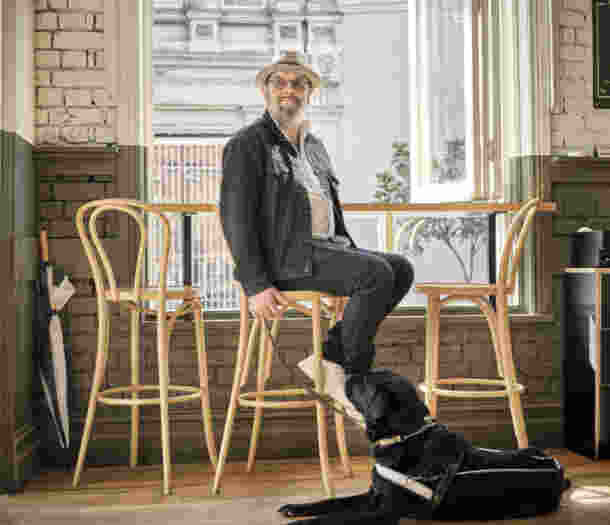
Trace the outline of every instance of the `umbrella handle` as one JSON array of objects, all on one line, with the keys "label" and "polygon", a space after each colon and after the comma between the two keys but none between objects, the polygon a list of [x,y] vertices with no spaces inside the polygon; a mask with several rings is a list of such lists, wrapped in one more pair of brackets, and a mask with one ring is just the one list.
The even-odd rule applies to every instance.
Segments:
[{"label": "umbrella handle", "polygon": [[47,231],[46,229],[42,229],[40,233],[41,253],[42,261],[44,262],[48,262],[49,258],[48,240]]}]

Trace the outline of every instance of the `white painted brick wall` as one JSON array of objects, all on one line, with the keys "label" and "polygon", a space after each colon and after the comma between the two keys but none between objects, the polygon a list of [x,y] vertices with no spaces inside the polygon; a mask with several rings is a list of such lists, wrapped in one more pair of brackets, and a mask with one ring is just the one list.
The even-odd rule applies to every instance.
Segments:
[{"label": "white painted brick wall", "polygon": [[58,25],[58,21],[57,14],[53,12],[42,12],[37,14],[36,21],[37,27],[38,29],[53,30],[57,29]]},{"label": "white painted brick wall", "polygon": [[52,88],[48,88],[38,88],[38,102],[39,106],[63,106],[63,94],[61,89]]},{"label": "white painted brick wall", "polygon": [[51,39],[52,41],[52,33],[40,31],[35,31],[35,48],[40,49],[50,49],[52,46]]},{"label": "white painted brick wall", "polygon": [[57,31],[54,36],[53,47],[56,49],[104,49],[104,37],[103,33],[96,32],[72,31]]},{"label": "white painted brick wall", "polygon": [[109,106],[108,94],[106,90],[94,90],[93,93],[93,101],[94,105],[101,107]]},{"label": "white painted brick wall", "polygon": [[105,66],[105,56],[103,51],[96,51],[95,54],[94,67],[99,69],[100,68],[104,68]]},{"label": "white painted brick wall", "polygon": [[53,82],[55,86],[70,87],[103,87],[105,84],[105,72],[86,69],[77,71],[71,70],[66,70],[58,71],[53,74]]},{"label": "white painted brick wall", "polygon": [[50,123],[54,125],[66,123],[69,119],[69,115],[67,111],[63,108],[59,109],[49,110],[49,119]]},{"label": "white painted brick wall", "polygon": [[61,29],[80,30],[92,30],[95,15],[88,13],[81,13],[83,12],[73,13],[67,12],[59,15],[59,26]]},{"label": "white painted brick wall", "polygon": [[84,89],[65,89],[66,105],[69,106],[79,106],[86,107],[92,105],[92,94],[90,90]]},{"label": "white painted brick wall", "polygon": [[[580,0],[563,0],[563,8],[575,11],[586,12],[588,4]],[[556,2],[557,5],[561,2]]]},{"label": "white painted brick wall", "polygon": [[35,4],[36,14],[35,41],[35,83],[37,88],[36,109],[36,143],[70,146],[103,144],[116,141],[115,116],[116,106],[110,104],[106,90],[106,77],[104,55],[104,0],[37,0]]},{"label": "white painted brick wall", "polygon": [[39,71],[35,71],[35,80],[36,86],[50,86],[51,84],[50,73],[49,71],[37,70]]},{"label": "white painted brick wall", "polygon": [[605,149],[610,148],[610,110],[597,109],[593,108],[593,83],[592,44],[593,40],[592,21],[592,4],[590,0],[563,0],[560,14],[560,44],[559,91],[558,96],[562,103],[558,106],[565,105],[566,113],[552,116],[552,148],[554,152],[567,148],[584,150],[590,153],[595,145]]},{"label": "white painted brick wall", "polygon": [[62,60],[61,67],[69,69],[78,68],[87,68],[87,53],[84,51],[67,51],[62,54]]},{"label": "white painted brick wall", "polygon": [[57,51],[46,51],[40,50],[35,52],[35,61],[36,67],[41,68],[60,68],[60,53]]},{"label": "white painted brick wall", "polygon": [[36,127],[36,140],[38,144],[57,144],[60,142],[59,137],[59,128],[47,126],[41,127]]},{"label": "white painted brick wall", "polygon": [[80,9],[87,10],[103,12],[103,0],[70,0],[70,5],[68,6],[72,9]]},{"label": "white painted brick wall", "polygon": [[75,144],[90,143],[95,143],[95,130],[88,126],[65,126],[60,129],[61,139],[66,142]]},{"label": "white painted brick wall", "polygon": [[36,112],[36,123],[39,125],[47,125],[49,122],[49,111],[45,110],[41,110],[39,108]]}]

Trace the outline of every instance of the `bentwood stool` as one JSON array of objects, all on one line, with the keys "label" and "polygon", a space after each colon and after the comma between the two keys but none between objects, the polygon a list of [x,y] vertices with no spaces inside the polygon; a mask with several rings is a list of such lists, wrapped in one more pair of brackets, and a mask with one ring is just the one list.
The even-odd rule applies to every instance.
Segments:
[{"label": "bentwood stool", "polygon": [[[265,323],[257,316],[248,330],[249,320],[248,300],[242,288],[240,298],[240,336],[232,389],[212,493],[218,494],[220,481],[227,457],[235,415],[238,405],[256,408],[255,412],[250,443],[247,471],[250,472],[254,464],[262,420],[263,408],[274,408],[295,409],[316,408],[318,440],[322,482],[326,494],[330,497],[334,497],[334,489],[329,471],[326,407],[322,402],[309,399],[297,399],[308,394],[304,388],[289,388],[278,390],[265,390],[265,385],[271,374],[271,369],[273,346],[270,342],[270,336],[276,341],[279,328],[279,319],[274,319],[270,335]],[[314,364],[314,383],[316,392],[324,392],[324,375],[321,363],[322,353],[321,316],[322,312],[331,317],[331,327],[343,307],[346,298],[312,291],[281,291],[289,302],[288,310],[294,309],[312,317]],[[343,414],[334,411],[335,417],[336,437],[344,471],[347,476],[351,476],[352,472],[350,460],[346,445]],[[240,388],[246,385],[251,359],[258,335],[259,337],[259,354],[256,391],[240,393]],[[311,303],[310,307],[302,303]],[[298,398],[288,400],[284,398]]]},{"label": "bentwood stool", "polygon": [[[97,300],[98,338],[96,362],[85,424],[73,482],[77,487],[83,467],[97,403],[131,407],[130,467],[136,467],[138,458],[139,407],[145,405],[160,405],[163,467],[163,494],[169,494],[171,479],[171,465],[168,405],[200,399],[207,448],[212,464],[216,467],[217,457],[209,399],[207,365],[202,308],[197,291],[190,288],[167,290],[167,275],[171,236],[169,222],[166,216],[153,210],[146,204],[135,200],[115,199],[105,199],[86,203],[78,209],[76,216],[77,229],[89,262],[95,283]],[[118,213],[136,224],[139,235],[137,258],[132,288],[118,288],[114,271],[98,230],[98,220],[107,212]],[[175,319],[190,311],[193,315],[200,386],[178,386],[169,384],[169,367],[168,362],[169,338]],[[101,389],[108,359],[110,328],[110,303],[117,303],[130,310],[130,337],[131,385]],[[143,312],[155,315],[157,322],[157,344],[159,385],[141,385],[140,380],[140,316]],[[159,221],[162,233],[162,246],[158,269],[159,278],[155,288],[142,287],[145,256],[149,235],[147,226],[154,217]],[[183,300],[182,305],[173,313],[168,313],[166,303],[171,300]],[[140,397],[141,392],[159,391],[159,397]],[[144,304],[151,300],[156,309],[146,309]],[[131,393],[131,398],[121,396],[125,393]],[[169,397],[169,392],[178,393]]]},{"label": "bentwood stool", "polygon": [[[521,260],[525,240],[537,209],[539,199],[532,199],[522,206],[512,221],[503,249],[497,282],[493,284],[453,283],[420,283],[416,285],[416,291],[427,294],[425,382],[418,386],[425,394],[425,399],[432,417],[436,417],[438,396],[467,399],[498,398],[503,397],[508,398],[514,430],[520,448],[528,447],[528,440],[521,401],[521,394],[525,387],[517,382],[511,340],[507,299],[514,292],[517,273]],[[453,301],[467,301],[478,305],[487,320],[495,353],[499,379],[459,378],[439,379],[440,315],[441,306]],[[474,389],[468,390],[443,388],[444,385],[473,385],[501,388],[494,390]],[[487,298],[496,296],[495,310]]]}]

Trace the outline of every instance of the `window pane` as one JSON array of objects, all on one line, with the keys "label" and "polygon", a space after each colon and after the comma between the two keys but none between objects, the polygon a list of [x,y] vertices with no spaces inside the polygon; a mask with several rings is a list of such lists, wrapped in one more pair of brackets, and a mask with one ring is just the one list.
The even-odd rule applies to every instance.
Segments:
[{"label": "window pane", "polygon": [[[152,171],[148,181],[149,202],[215,203],[218,199],[221,177],[221,161],[224,139],[213,141],[180,139],[180,141],[158,141],[153,147]],[[234,310],[239,308],[239,288],[233,286],[232,262],[216,214],[199,213],[191,216],[191,272],[193,285],[199,292],[205,307],[209,310]],[[183,219],[181,214],[166,213],[170,220],[172,240],[168,273],[168,287],[181,288],[184,282],[183,267]],[[160,222],[153,219],[149,228],[149,284],[154,285],[158,282],[162,242]],[[180,302],[176,301],[167,306],[173,311]]]},{"label": "window pane", "polygon": [[383,251],[386,245],[385,230],[384,226],[385,222],[385,214],[361,213],[344,213],[347,228],[354,241],[358,247],[378,251]]},{"label": "window pane", "polygon": [[410,42],[409,53],[409,66],[411,110],[414,117],[411,121],[411,162],[414,181],[412,194],[414,202],[429,202],[467,200],[471,197],[473,190],[471,161],[472,157],[472,57],[471,0],[414,0],[411,4],[409,23]]}]

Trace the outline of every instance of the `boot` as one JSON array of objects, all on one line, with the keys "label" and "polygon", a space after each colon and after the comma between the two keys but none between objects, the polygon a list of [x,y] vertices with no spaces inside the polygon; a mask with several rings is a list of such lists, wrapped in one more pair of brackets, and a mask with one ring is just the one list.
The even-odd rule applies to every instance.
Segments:
[{"label": "boot", "polygon": [[341,342],[341,333],[342,321],[337,321],[334,326],[329,329],[326,341],[323,344],[323,359],[336,363],[343,367],[345,360],[345,354]]}]

